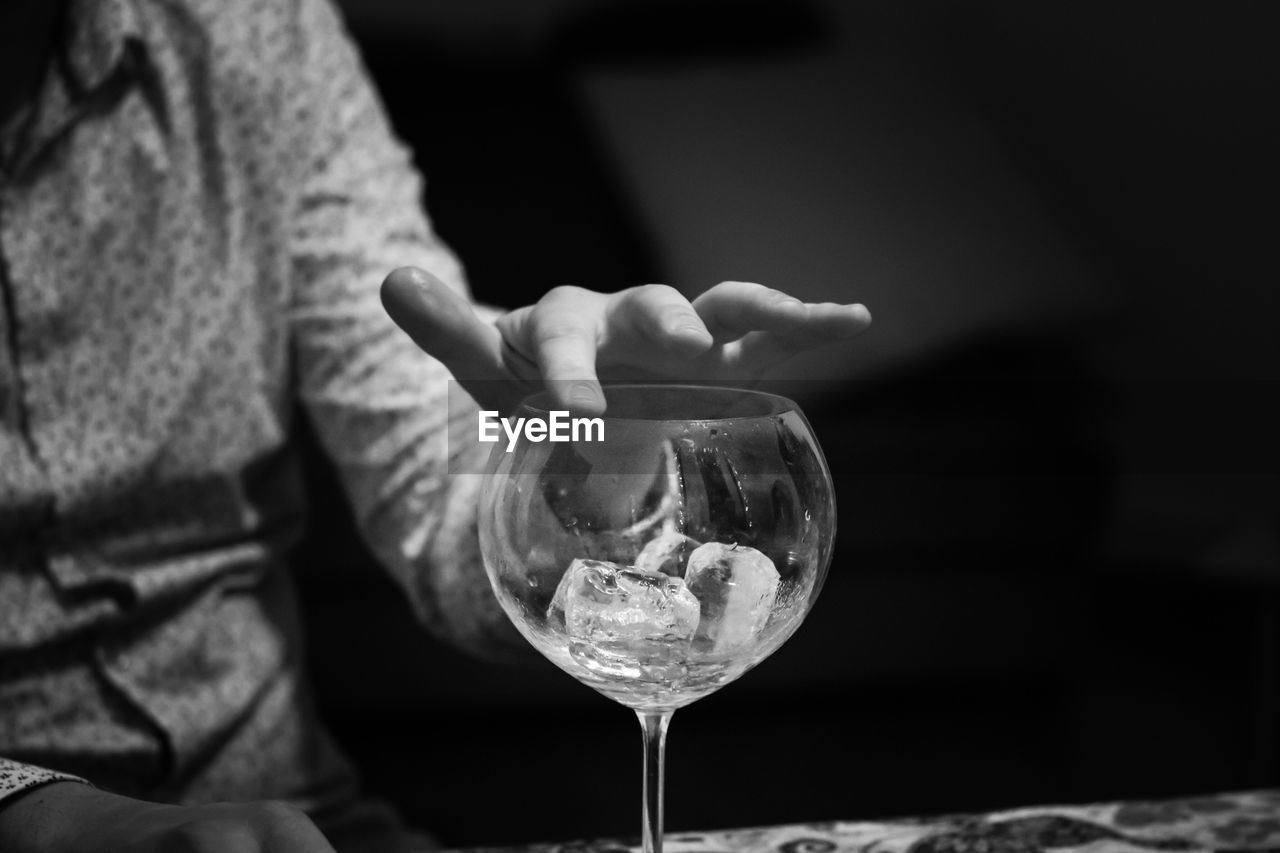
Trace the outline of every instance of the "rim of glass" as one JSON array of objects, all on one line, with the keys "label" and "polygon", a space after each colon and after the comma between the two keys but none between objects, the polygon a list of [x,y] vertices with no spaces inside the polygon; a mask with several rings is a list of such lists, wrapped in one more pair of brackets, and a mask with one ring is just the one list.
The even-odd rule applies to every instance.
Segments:
[{"label": "rim of glass", "polygon": [[[607,409],[600,417],[606,420],[663,423],[695,422],[700,423],[727,423],[775,418],[791,411],[801,412],[799,405],[792,399],[776,393],[749,388],[743,388],[725,385],[706,385],[676,382],[669,383],[661,382],[626,381],[624,382],[601,382],[607,396],[611,389],[658,389],[705,394],[725,393],[767,401],[770,409],[763,413],[737,415],[681,418],[667,417],[648,417],[632,415],[611,416]],[[516,407],[540,415],[548,415],[552,410],[546,403],[539,403],[551,393],[545,388],[527,395]]]}]

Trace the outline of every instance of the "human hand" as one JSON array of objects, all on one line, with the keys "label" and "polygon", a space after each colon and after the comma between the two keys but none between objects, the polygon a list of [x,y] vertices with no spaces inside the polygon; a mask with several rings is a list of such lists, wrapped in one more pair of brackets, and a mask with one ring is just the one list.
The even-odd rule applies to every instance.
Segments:
[{"label": "human hand", "polygon": [[233,803],[192,806],[162,805],[111,794],[77,782],[57,782],[33,790],[0,809],[0,850],[11,853],[171,853],[332,853],[333,849],[305,813],[279,802]]},{"label": "human hand", "polygon": [[522,397],[545,384],[558,406],[588,415],[603,413],[605,402],[599,379],[751,380],[801,351],[857,334],[870,324],[870,313],[863,305],[808,304],[757,283],[723,282],[690,301],[671,286],[647,285],[607,294],[574,287],[556,287],[533,305],[511,311],[492,324],[482,322],[459,294],[423,270],[407,267],[393,271],[382,284],[382,302],[394,321],[425,351],[440,360],[483,407],[508,412]]}]

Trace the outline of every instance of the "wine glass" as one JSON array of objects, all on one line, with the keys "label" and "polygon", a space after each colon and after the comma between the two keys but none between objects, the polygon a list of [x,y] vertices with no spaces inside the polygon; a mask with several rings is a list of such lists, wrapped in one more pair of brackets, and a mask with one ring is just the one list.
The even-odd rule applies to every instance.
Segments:
[{"label": "wine glass", "polygon": [[[561,441],[548,440],[555,431],[523,431],[516,441],[494,446],[480,497],[479,533],[486,570],[500,604],[523,636],[551,661],[577,679],[638,713],[644,736],[643,840],[645,853],[661,853],[665,732],[674,711],[732,682],[772,653],[796,630],[819,593],[831,557],[835,526],[835,501],[828,467],[810,426],[794,401],[758,391],[689,385],[621,384],[605,386],[607,412],[597,423],[561,424]],[[546,392],[527,398],[508,419],[553,420]]]}]

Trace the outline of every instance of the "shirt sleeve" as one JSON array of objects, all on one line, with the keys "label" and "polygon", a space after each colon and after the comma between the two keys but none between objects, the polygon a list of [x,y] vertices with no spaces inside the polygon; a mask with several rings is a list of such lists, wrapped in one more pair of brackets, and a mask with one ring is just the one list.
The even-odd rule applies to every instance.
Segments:
[{"label": "shirt sleeve", "polygon": [[35,766],[0,758],[0,810],[4,807],[12,797],[20,793],[49,783],[61,781],[70,781],[87,784],[85,780],[79,777]]},{"label": "shirt sleeve", "polygon": [[479,475],[449,475],[449,448],[476,445],[447,438],[475,425],[476,405],[455,386],[442,364],[424,354],[389,318],[378,296],[381,282],[392,269],[408,264],[425,269],[465,295],[467,288],[459,263],[433,232],[422,206],[422,184],[406,148],[395,139],[354,47],[328,0],[298,0],[296,47],[287,96],[294,100],[302,174],[295,203],[292,252],[294,284],[290,319],[296,365],[296,386],[324,447],[336,465],[368,545],[409,593],[423,623],[464,646],[484,652],[502,652],[518,638],[493,596],[480,560],[475,520]]}]

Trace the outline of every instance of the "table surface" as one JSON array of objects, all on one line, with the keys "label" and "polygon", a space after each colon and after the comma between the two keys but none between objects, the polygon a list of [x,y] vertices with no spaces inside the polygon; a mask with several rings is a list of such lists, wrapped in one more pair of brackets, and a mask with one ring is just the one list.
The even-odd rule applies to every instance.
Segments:
[{"label": "table surface", "polygon": [[[870,822],[825,822],[665,836],[665,853],[720,853],[725,850],[752,853],[959,853],[1027,853],[1085,851],[1101,853],[1120,851],[1280,851],[1280,790],[1219,794],[1172,800],[1024,808],[978,815],[955,815]],[[630,853],[640,848],[634,840],[619,841],[601,840],[502,848],[477,848],[470,853]]]}]

